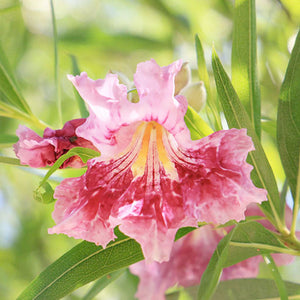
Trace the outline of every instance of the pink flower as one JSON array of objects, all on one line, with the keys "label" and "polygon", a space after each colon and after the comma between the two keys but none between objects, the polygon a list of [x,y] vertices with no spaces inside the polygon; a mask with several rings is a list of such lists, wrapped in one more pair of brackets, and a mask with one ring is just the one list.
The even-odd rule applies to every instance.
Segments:
[{"label": "pink flower", "polygon": [[[172,249],[169,262],[160,263],[154,262],[147,264],[144,260],[130,266],[130,271],[140,279],[136,296],[139,300],[161,300],[165,299],[165,293],[167,289],[176,285],[187,287],[199,284],[202,276],[209,262],[212,255],[221,239],[233,228],[229,227],[217,229],[210,225],[207,225],[193,231],[177,241],[174,245]],[[243,278],[256,277],[259,272],[259,264],[263,260],[261,256],[256,256],[247,259],[235,265],[223,269],[221,280],[227,280],[239,278]],[[278,253],[271,254],[277,265],[285,265],[290,263],[294,260],[294,256]],[[246,216],[264,216],[259,207],[255,204],[250,204],[245,213]],[[289,227],[291,223],[292,212],[290,208],[286,205],[286,222]],[[274,226],[266,220],[259,220],[260,223],[270,230],[275,231]]]},{"label": "pink flower", "polygon": [[[161,300],[165,299],[165,293],[168,288],[178,285],[187,287],[200,284],[201,277],[207,266],[213,253],[221,239],[226,235],[225,229],[214,229],[212,225],[207,225],[193,231],[177,241],[173,247],[169,261],[161,263],[153,262],[148,264],[144,261],[142,261],[130,266],[130,270],[133,274],[137,275],[140,279],[136,296],[140,300]],[[224,269],[222,275],[221,280],[226,280],[240,278],[257,277],[259,270],[259,263],[262,259],[258,256],[248,259],[230,267]]]},{"label": "pink flower", "polygon": [[[84,123],[86,119],[76,119],[66,122],[62,130],[53,130],[47,127],[44,131],[43,138],[38,135],[33,131],[25,126],[19,126],[17,133],[19,140],[14,146],[14,150],[17,156],[20,160],[22,164],[26,164],[32,167],[44,167],[47,165],[53,165],[56,160],[71,149],[71,148],[80,146],[81,147],[91,148],[96,150],[94,146],[90,142],[83,138],[77,136],[75,132],[76,128]],[[81,167],[84,165],[80,158],[76,156],[74,156],[64,162],[64,164],[60,167]]]},{"label": "pink flower", "polygon": [[53,216],[57,225],[50,229],[48,233],[64,233],[70,236],[87,240],[104,246],[115,237],[113,231],[114,227],[120,225],[120,230],[140,243],[146,260],[168,261],[176,232],[182,226],[197,226],[198,221],[223,223],[231,219],[244,220],[244,212],[248,204],[252,202],[260,203],[266,199],[266,191],[255,187],[250,178],[252,167],[245,162],[249,151],[255,150],[251,140],[246,134],[246,129],[239,130],[235,129],[220,131],[197,141],[192,141],[184,119],[187,108],[187,100],[181,95],[174,96],[174,79],[181,67],[181,60],[165,67],[161,67],[153,60],[138,64],[134,79],[140,102],[132,103],[127,100],[127,88],[119,82],[116,74],[108,74],[105,79],[93,81],[84,72],[79,76],[69,77],[88,106],[90,114],[85,123],[78,127],[76,131],[77,135],[92,142],[101,153],[101,157],[89,160],[87,172],[79,178],[65,179],[56,189],[54,196],[57,200]]}]

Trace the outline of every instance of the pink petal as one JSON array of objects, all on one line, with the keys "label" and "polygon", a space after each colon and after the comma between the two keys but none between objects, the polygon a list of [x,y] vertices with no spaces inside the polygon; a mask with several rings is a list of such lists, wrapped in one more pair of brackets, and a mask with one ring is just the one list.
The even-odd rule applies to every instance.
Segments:
[{"label": "pink petal", "polygon": [[192,216],[201,221],[217,223],[224,223],[232,219],[239,221],[244,219],[244,212],[249,204],[253,202],[259,203],[266,200],[266,191],[258,188],[254,186],[250,178],[250,173],[253,167],[246,163],[247,153],[253,149],[253,145],[251,139],[246,134],[246,130],[231,129],[217,132],[194,143],[193,148],[187,149],[179,148],[177,141],[173,140],[171,135],[165,142],[166,148],[172,158],[177,169],[186,206],[186,211]]},{"label": "pink petal", "polygon": [[36,133],[25,126],[19,126],[16,133],[20,140],[14,145],[14,150],[17,156],[22,164],[29,165],[32,167],[43,167],[55,160],[55,156],[54,147],[49,140],[45,140],[36,134]]},{"label": "pink petal", "polygon": [[[19,141],[13,146],[17,157],[19,157],[22,164],[27,164],[33,167],[44,167],[47,165],[51,165],[62,155],[72,148],[80,146],[97,150],[91,143],[91,142],[83,138],[77,136],[75,132],[76,128],[84,123],[86,119],[77,119],[66,122],[62,130],[54,130],[47,127],[44,132],[43,138],[39,136],[33,131],[24,126],[20,126],[17,131],[17,135],[19,136]],[[64,162],[63,167],[82,167],[84,164],[79,157],[75,156]]]}]

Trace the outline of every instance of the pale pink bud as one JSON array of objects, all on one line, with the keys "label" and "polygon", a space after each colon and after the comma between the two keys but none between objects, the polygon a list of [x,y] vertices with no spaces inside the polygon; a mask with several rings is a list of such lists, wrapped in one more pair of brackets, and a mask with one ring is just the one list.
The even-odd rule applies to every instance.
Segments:
[{"label": "pale pink bud", "polygon": [[180,91],[189,84],[191,76],[191,71],[188,62],[184,62],[186,63],[183,63],[181,68],[177,75],[175,77],[175,95],[179,94]]},{"label": "pale pink bud", "polygon": [[182,95],[187,99],[189,105],[193,108],[198,112],[202,110],[206,103],[206,90],[203,82],[199,80],[199,82],[191,84],[185,87],[180,93]]}]

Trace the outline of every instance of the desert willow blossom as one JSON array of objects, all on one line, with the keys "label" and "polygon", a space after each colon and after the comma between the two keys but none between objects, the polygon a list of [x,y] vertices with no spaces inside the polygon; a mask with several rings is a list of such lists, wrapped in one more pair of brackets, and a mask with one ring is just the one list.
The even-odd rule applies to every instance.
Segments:
[{"label": "desert willow blossom", "polygon": [[233,219],[238,221],[244,219],[244,212],[250,202],[260,203],[266,199],[266,191],[255,187],[250,178],[251,166],[245,162],[248,152],[254,150],[251,138],[246,135],[246,129],[235,129],[219,131],[196,141],[191,140],[190,133],[184,121],[184,116],[187,110],[187,99],[180,94],[174,95],[176,74],[181,70],[182,62],[177,61],[168,66],[161,67],[153,59],[139,64],[133,79],[139,98],[139,102],[130,102],[127,98],[127,87],[119,82],[117,74],[108,74],[105,79],[91,80],[85,72],[78,76],[68,76],[87,104],[90,114],[86,121],[75,130],[76,136],[88,141],[99,150],[102,156],[88,160],[86,173],[80,177],[64,179],[56,189],[54,196],[57,200],[53,216],[56,224],[48,233],[62,233],[104,246],[115,238],[114,229],[117,225],[122,232],[139,242],[147,261],[165,261],[169,259],[176,232],[182,226],[197,226],[197,222],[223,223]]}]

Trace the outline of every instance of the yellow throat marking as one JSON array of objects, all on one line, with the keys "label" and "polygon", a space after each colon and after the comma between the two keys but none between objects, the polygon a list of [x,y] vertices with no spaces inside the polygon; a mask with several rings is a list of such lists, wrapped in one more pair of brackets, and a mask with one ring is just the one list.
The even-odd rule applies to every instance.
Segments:
[{"label": "yellow throat marking", "polygon": [[[157,151],[159,161],[153,161],[152,163],[155,164],[160,162],[169,176],[177,178],[177,173],[174,165],[170,159],[165,149],[163,142],[163,132],[164,130],[163,126],[154,121],[145,123],[144,121],[137,129],[136,131],[137,135],[145,125],[146,126],[143,138],[141,147],[138,155],[135,161],[131,167],[134,177],[141,176],[145,173],[145,169],[146,165],[148,159],[148,163],[151,163],[151,159],[153,159],[151,153],[148,158],[149,151],[149,147],[155,147],[151,148],[151,152],[156,151]],[[136,134],[134,134],[133,138],[136,138]]]}]

